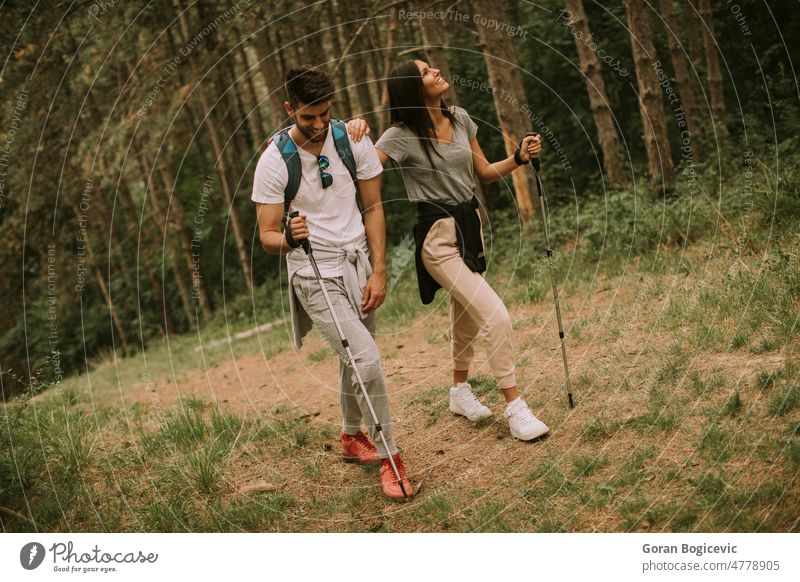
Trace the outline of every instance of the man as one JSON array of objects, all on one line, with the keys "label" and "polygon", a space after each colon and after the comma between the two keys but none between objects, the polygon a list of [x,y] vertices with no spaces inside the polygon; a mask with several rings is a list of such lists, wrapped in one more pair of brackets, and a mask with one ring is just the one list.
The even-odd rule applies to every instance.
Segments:
[{"label": "man", "polygon": [[[355,163],[357,188],[335,145],[331,125],[331,102],[334,91],[332,83],[324,73],[309,66],[301,66],[288,71],[286,83],[287,99],[283,106],[294,122],[287,135],[270,143],[257,164],[252,199],[256,203],[261,245],[268,253],[286,255],[294,344],[299,348],[312,322],[340,359],[340,400],[343,416],[342,453],[347,461],[362,463],[381,462],[380,477],[384,494],[391,499],[404,499],[403,491],[388,461],[391,454],[399,471],[405,491],[410,497],[412,490],[394,441],[386,387],[379,351],[374,340],[375,310],[383,303],[386,293],[385,246],[385,223],[381,200],[380,184],[382,168],[369,137],[350,145]],[[306,255],[299,245],[306,238],[310,239],[323,282],[352,351],[359,372],[383,430],[388,450],[383,447],[365,400],[354,375],[318,282]],[[290,169],[277,144],[285,146],[289,137],[291,150],[299,156],[302,177],[290,207],[300,215],[287,220],[285,231],[281,231]],[[362,418],[379,448],[360,430]],[[363,220],[356,201],[357,191],[363,207]]]}]

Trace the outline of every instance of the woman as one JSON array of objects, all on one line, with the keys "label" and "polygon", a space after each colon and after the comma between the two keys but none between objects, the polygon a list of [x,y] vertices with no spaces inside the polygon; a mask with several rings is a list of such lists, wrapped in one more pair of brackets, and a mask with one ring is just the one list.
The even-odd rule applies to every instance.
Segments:
[{"label": "woman", "polygon": [[450,410],[473,421],[490,416],[492,412],[475,397],[467,380],[474,353],[474,341],[480,332],[484,333],[489,345],[490,366],[507,404],[504,414],[514,437],[526,441],[545,435],[550,430],[530,410],[518,392],[516,382],[511,319],[502,301],[481,275],[486,266],[483,250],[482,229],[473,190],[476,176],[484,183],[494,182],[539,154],[541,147],[538,137],[526,137],[513,157],[491,164],[486,160],[476,138],[477,127],[463,108],[446,106],[443,96],[450,86],[437,70],[420,60],[410,60],[394,68],[388,81],[392,125],[376,143],[377,155],[384,166],[391,159],[399,166],[410,200],[417,202],[418,218],[415,230],[418,282],[423,303],[430,303],[437,288],[443,288],[451,294],[450,312],[453,368],[453,385],[450,390]]}]

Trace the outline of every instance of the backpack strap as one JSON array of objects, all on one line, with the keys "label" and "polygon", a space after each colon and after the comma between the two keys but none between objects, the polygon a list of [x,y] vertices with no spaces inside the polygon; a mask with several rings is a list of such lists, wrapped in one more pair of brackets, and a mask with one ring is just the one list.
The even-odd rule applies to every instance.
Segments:
[{"label": "backpack strap", "polygon": [[331,126],[333,134],[334,144],[338,154],[348,171],[354,184],[358,183],[355,159],[347,133],[346,123],[337,119],[331,119]]},{"label": "backpack strap", "polygon": [[289,129],[285,129],[278,134],[274,139],[277,148],[287,168],[288,181],[284,189],[284,199],[285,215],[288,211],[291,203],[298,191],[302,175],[302,169],[298,150],[296,145],[289,135]]}]

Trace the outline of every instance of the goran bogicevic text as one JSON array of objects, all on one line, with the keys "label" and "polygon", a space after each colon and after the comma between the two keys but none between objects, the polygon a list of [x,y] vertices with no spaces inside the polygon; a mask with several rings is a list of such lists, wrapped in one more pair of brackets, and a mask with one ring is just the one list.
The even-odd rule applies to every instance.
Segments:
[{"label": "goran bogicevic text", "polygon": [[690,544],[672,545],[659,545],[643,544],[642,549],[643,553],[650,554],[693,554],[699,557],[708,554],[735,554],[739,552],[737,546],[731,544],[721,545],[712,545],[704,544],[694,545]]}]

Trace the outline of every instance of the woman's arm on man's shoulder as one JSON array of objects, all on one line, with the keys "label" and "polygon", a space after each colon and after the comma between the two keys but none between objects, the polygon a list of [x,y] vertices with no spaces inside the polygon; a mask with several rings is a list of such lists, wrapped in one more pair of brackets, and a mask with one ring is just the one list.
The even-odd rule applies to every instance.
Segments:
[{"label": "woman's arm on man's shoulder", "polygon": [[[369,135],[370,129],[366,121],[361,118],[355,118],[348,121],[347,126],[350,138],[353,143],[359,143],[362,138]],[[386,166],[390,159],[389,156],[376,146],[375,151],[382,166]]]}]

